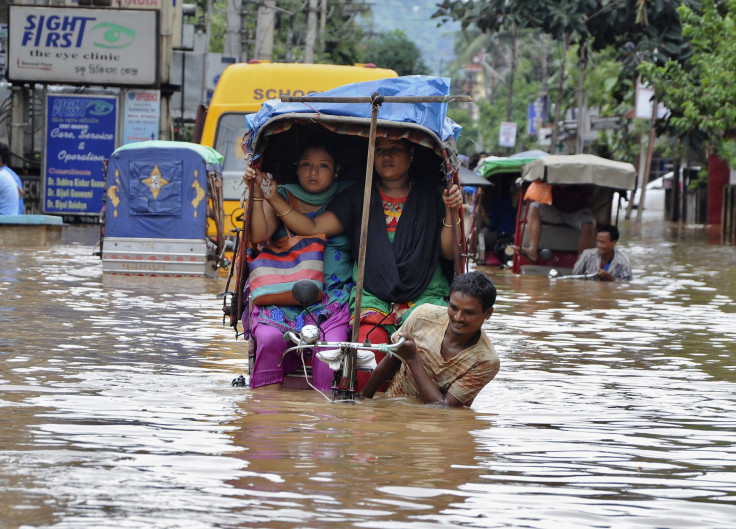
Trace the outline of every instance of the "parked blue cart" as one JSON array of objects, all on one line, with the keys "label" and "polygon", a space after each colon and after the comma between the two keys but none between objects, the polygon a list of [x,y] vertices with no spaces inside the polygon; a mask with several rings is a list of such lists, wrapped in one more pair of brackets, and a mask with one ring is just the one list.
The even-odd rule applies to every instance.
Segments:
[{"label": "parked blue cart", "polygon": [[[185,142],[150,141],[125,145],[115,150],[109,160],[106,172],[106,185],[103,236],[101,240],[103,272],[132,275],[196,276],[216,277],[220,266],[224,264],[225,239],[222,194],[222,155],[209,147]],[[208,237],[208,222],[215,224],[214,237]]]}]

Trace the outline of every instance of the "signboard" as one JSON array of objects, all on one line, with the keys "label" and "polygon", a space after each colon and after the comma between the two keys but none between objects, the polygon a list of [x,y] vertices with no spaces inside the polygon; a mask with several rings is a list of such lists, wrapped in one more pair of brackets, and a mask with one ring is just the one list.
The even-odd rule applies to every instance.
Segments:
[{"label": "signboard", "polygon": [[[636,93],[635,117],[637,118],[652,119],[653,107],[654,89],[642,84],[637,84]],[[669,111],[665,106],[660,103],[658,106],[657,118],[660,119],[664,117]]]},{"label": "signboard", "polygon": [[156,90],[128,90],[124,98],[123,123],[123,136],[122,141],[123,145],[131,143],[158,139],[160,111],[160,92]]},{"label": "signboard", "polygon": [[593,131],[604,130],[613,130],[617,129],[621,127],[621,117],[591,117],[590,129]]},{"label": "signboard", "polygon": [[207,93],[206,102],[209,104],[220,77],[226,68],[232,64],[235,64],[237,61],[236,57],[226,56],[220,53],[213,53],[211,52],[207,54],[206,71],[205,80]]},{"label": "signboard", "polygon": [[6,65],[7,53],[7,46],[8,28],[7,24],[0,24],[0,78],[5,78]]},{"label": "signboard", "polygon": [[118,105],[116,96],[58,95],[48,94],[46,100],[46,114],[44,170],[43,176],[44,192],[43,209],[45,213],[73,215],[93,215],[100,214],[104,200],[104,183],[103,162],[115,151]]},{"label": "signboard", "polygon": [[541,127],[538,131],[537,137],[539,142],[537,142],[540,147],[546,147],[551,146],[552,127]]},{"label": "signboard", "polygon": [[119,9],[136,9],[155,10],[161,12],[161,17],[162,33],[171,35],[171,43],[173,47],[180,47],[182,40],[182,6],[184,2],[175,0],[111,0],[111,7]]},{"label": "signboard", "polygon": [[527,128],[527,135],[538,135],[539,130],[547,119],[548,112],[547,97],[543,96],[538,98],[528,105]]},{"label": "signboard", "polygon": [[12,81],[73,84],[97,84],[121,86],[155,86],[158,82],[158,11],[142,11],[83,8],[68,8],[9,5],[8,78]]},{"label": "signboard", "polygon": [[517,125],[515,122],[502,122],[500,126],[499,141],[499,146],[504,147],[514,147],[516,139]]}]

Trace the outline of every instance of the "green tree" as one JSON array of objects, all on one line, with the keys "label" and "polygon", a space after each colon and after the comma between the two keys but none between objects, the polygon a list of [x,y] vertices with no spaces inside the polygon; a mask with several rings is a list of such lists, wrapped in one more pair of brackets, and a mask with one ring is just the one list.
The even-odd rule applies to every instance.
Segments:
[{"label": "green tree", "polygon": [[676,8],[683,3],[688,5],[697,4],[699,0],[624,0],[617,1],[602,0],[443,0],[433,16],[442,20],[458,20],[464,29],[474,25],[488,33],[507,31],[514,25],[541,31],[556,39],[567,35],[575,42],[589,40],[594,50],[600,50],[612,45],[618,48],[627,42],[633,42],[641,52],[653,53],[655,49],[660,56],[679,57],[687,53],[687,44],[682,37],[680,19]]},{"label": "green tree", "polygon": [[736,42],[733,37],[736,33],[736,0],[703,0],[701,9],[697,10],[684,5],[679,10],[683,23],[683,35],[688,38],[692,49],[691,58],[684,60],[671,59],[660,65],[653,63],[643,63],[640,67],[642,78],[654,87],[658,101],[668,108],[671,114],[664,128],[685,143],[692,146],[700,137],[707,139],[722,159],[731,167],[736,167],[736,107],[733,103],[736,99]]},{"label": "green tree", "polygon": [[[360,62],[362,45],[365,38],[365,33],[357,22],[358,16],[371,12],[369,6],[355,0],[328,0],[327,10],[334,14],[327,17],[323,51],[315,50],[315,62],[338,64],[352,64]],[[283,0],[277,3],[275,14],[274,33],[273,62],[303,62],[306,42],[307,12],[303,7],[303,0]],[[226,25],[227,0],[213,0],[211,18],[210,50],[214,52],[222,52],[224,48],[224,36]],[[248,11],[246,33],[254,37],[256,30],[258,3],[249,2],[244,6]],[[197,0],[198,12],[201,18],[206,3],[202,0]],[[245,54],[252,58],[252,48]]]},{"label": "green tree", "polygon": [[462,107],[450,105],[448,109],[448,117],[462,127],[460,134],[457,141],[458,152],[468,154],[482,150],[477,148],[477,143],[480,133],[477,120],[473,120],[468,110]]},{"label": "green tree", "polygon": [[429,70],[422,58],[419,48],[413,41],[409,40],[405,32],[401,30],[395,30],[380,35],[367,43],[363,55],[364,62],[371,62],[382,68],[389,68],[394,70],[400,75],[428,74]]},{"label": "green tree", "polygon": [[[540,61],[539,44],[531,32],[527,31],[518,37],[517,66],[515,70],[511,106],[507,105],[511,86],[507,81],[511,74],[510,64],[512,43],[509,34],[496,37],[477,34],[467,46],[461,39],[459,43],[459,61],[453,64],[453,89],[455,93],[471,93],[474,80],[471,73],[466,71],[463,66],[471,62],[475,64],[480,52],[480,61],[485,63],[487,89],[489,97],[475,100],[477,119],[473,120],[468,110],[455,109],[452,105],[448,115],[464,127],[457,144],[462,152],[469,153],[483,151],[500,153],[498,143],[501,122],[508,120],[510,107],[510,121],[518,123],[516,150],[524,150],[536,148],[537,138],[528,134],[527,127],[528,105],[538,97],[544,85],[543,76],[543,68]],[[465,46],[473,50],[472,54],[466,54],[462,51]]]},{"label": "green tree", "polygon": [[[485,33],[498,36],[515,26],[546,34],[564,50],[565,61],[558,60],[557,83],[551,82],[549,92],[556,92],[556,97],[552,97],[559,117],[565,105],[578,106],[582,96],[580,92],[578,103],[567,99],[568,88],[573,80],[580,80],[578,73],[592,74],[596,69],[588,67],[591,61],[595,62],[597,53],[606,50],[616,50],[616,58],[624,67],[619,70],[617,82],[606,81],[617,88],[609,93],[616,99],[614,107],[619,106],[629,97],[628,105],[633,103],[631,86],[636,75],[636,66],[642,60],[663,60],[686,57],[689,51],[688,44],[682,35],[680,18],[677,8],[683,0],[443,0],[433,16],[441,20],[457,20],[466,31],[476,26]],[[567,46],[578,51],[578,65],[567,65]],[[591,93],[588,98],[597,98],[601,92]],[[685,4],[694,4],[699,0],[684,0]],[[590,87],[586,79],[584,87]]]}]

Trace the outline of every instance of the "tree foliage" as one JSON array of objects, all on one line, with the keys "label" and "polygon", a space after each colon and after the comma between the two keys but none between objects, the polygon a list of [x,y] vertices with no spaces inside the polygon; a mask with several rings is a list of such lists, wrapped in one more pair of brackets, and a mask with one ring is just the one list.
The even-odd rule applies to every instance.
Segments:
[{"label": "tree foliage", "polygon": [[371,62],[382,68],[389,68],[394,70],[400,75],[428,74],[429,70],[422,58],[421,52],[416,44],[409,39],[403,30],[395,30],[380,35],[367,43],[363,55],[363,62]]},{"label": "tree foliage", "polygon": [[[510,29],[512,25],[541,31],[556,39],[567,36],[574,42],[589,41],[595,51],[611,46],[621,47],[627,42],[633,42],[639,51],[647,55],[657,51],[661,57],[680,57],[687,54],[688,48],[681,34],[681,26],[677,9],[683,0],[443,0],[433,16],[445,20],[459,20],[464,29],[475,23],[483,32],[496,33]],[[699,0],[685,0],[685,4],[693,4]]]},{"label": "tree foliage", "polygon": [[693,136],[703,133],[721,157],[732,167],[736,167],[736,107],[733,103],[736,99],[736,39],[736,0],[703,0],[701,9],[696,10],[684,5],[679,10],[683,23],[683,35],[688,38],[692,49],[692,56],[687,60],[669,60],[660,65],[644,62],[640,67],[642,78],[654,87],[658,100],[672,112],[667,123],[669,131],[686,141],[692,141]]},{"label": "tree foliage", "polygon": [[[315,49],[315,62],[336,64],[354,64],[360,61],[365,34],[357,21],[357,17],[369,11],[370,7],[356,0],[328,0],[327,10],[333,15],[327,17],[323,52]],[[304,0],[283,0],[278,2],[274,15],[274,27],[273,62],[300,62],[304,60],[307,28],[307,10],[303,9]],[[224,38],[227,4],[226,0],[214,0],[211,22],[210,50],[214,52],[222,52],[224,48]],[[246,55],[252,58],[253,48],[252,41],[256,32],[258,4],[254,3],[247,3],[244,8],[249,10],[245,29],[250,44]],[[201,17],[205,2],[201,0],[197,0],[198,10]]]},{"label": "tree foliage", "polygon": [[[514,26],[521,28],[520,35],[525,31],[548,36],[548,45],[554,42],[559,50],[567,49],[565,43],[569,44],[569,53],[549,53],[547,89],[552,101],[560,101],[559,120],[564,116],[565,109],[578,106],[575,95],[582,63],[585,67],[584,87],[588,106],[598,107],[602,115],[623,115],[633,107],[633,86],[638,75],[637,66],[643,61],[663,62],[672,59],[685,62],[691,53],[690,43],[682,36],[682,24],[677,7],[683,3],[690,5],[698,4],[700,0],[445,0],[437,4],[438,8],[433,16],[441,21],[452,20],[459,21],[465,32],[473,32],[477,28],[486,35],[501,36]],[[630,159],[633,151],[632,137],[625,128],[619,139],[603,146],[604,136],[597,144],[603,148],[616,150],[619,157]],[[484,116],[493,120],[493,112],[485,112]],[[584,59],[578,63],[573,53]],[[608,133],[608,140],[617,134]],[[509,72],[499,70],[506,77]],[[514,99],[518,93],[514,88]]]}]

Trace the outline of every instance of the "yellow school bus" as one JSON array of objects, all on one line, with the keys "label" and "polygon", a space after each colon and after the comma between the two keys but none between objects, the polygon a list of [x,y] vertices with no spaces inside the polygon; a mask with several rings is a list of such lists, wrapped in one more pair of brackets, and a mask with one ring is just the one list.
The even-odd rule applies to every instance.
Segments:
[{"label": "yellow school bus", "polygon": [[225,213],[225,233],[243,223],[235,221],[242,213],[240,198],[242,191],[241,179],[245,169],[244,156],[239,145],[245,133],[245,114],[256,113],[267,99],[278,99],[283,96],[301,96],[323,91],[350,83],[374,80],[398,76],[394,70],[377,68],[371,64],[350,66],[315,64],[277,63],[252,61],[248,63],[234,64],[226,68],[219,79],[207,112],[200,143],[212,147],[224,156],[223,169],[223,193]]}]

